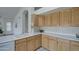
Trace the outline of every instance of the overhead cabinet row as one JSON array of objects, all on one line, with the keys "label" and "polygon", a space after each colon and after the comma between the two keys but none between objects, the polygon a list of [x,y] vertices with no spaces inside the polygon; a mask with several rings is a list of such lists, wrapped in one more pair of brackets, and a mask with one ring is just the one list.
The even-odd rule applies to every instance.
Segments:
[{"label": "overhead cabinet row", "polygon": [[45,15],[33,15],[33,26],[73,26],[78,27],[79,25],[79,8],[68,8],[70,9],[66,9],[52,13]]}]

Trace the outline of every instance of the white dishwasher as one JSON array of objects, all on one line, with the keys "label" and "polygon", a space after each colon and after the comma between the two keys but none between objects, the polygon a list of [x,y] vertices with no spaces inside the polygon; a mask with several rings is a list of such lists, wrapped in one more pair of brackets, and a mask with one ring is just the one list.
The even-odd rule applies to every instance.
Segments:
[{"label": "white dishwasher", "polygon": [[0,43],[0,51],[15,51],[15,41],[10,41],[8,42]]}]

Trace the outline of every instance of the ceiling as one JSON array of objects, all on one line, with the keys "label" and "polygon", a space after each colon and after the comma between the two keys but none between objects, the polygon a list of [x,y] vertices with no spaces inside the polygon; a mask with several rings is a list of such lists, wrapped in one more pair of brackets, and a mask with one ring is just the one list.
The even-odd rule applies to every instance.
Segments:
[{"label": "ceiling", "polygon": [[17,14],[21,8],[22,7],[0,7],[0,17],[9,17],[7,18],[11,17],[9,18],[14,18]]}]

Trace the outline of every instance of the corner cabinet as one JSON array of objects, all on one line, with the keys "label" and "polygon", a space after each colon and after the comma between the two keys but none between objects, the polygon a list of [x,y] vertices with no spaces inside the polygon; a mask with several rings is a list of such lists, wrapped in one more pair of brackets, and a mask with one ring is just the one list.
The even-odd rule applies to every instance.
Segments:
[{"label": "corner cabinet", "polygon": [[28,50],[29,51],[33,51],[39,48],[40,46],[41,48],[41,35],[37,35],[27,38],[27,42],[28,46],[27,44]]},{"label": "corner cabinet", "polygon": [[57,51],[58,43],[55,37],[47,36],[48,35],[43,35],[42,38],[42,47],[43,47],[49,50],[50,51]]},{"label": "corner cabinet", "polygon": [[42,35],[42,47],[43,47],[49,50],[49,40],[47,35]]},{"label": "corner cabinet", "polygon": [[36,35],[35,38],[35,48],[37,49],[41,47],[42,45],[42,35],[40,34],[41,35]]}]

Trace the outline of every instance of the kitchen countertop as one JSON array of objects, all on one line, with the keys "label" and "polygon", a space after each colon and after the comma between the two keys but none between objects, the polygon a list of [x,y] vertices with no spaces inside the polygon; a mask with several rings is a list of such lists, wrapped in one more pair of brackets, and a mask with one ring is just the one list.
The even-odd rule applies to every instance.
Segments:
[{"label": "kitchen countertop", "polygon": [[[26,33],[24,34],[18,35],[14,35],[4,36],[0,37],[0,43],[3,43],[11,41],[18,40],[23,38],[30,37],[36,35],[41,34],[41,33],[32,33],[28,34],[30,33]],[[76,38],[76,36],[66,35],[57,34],[53,33],[43,33],[42,34],[55,37],[56,37],[60,38],[65,39],[76,41],[79,41],[79,38]]]},{"label": "kitchen countertop", "polygon": [[15,40],[17,40],[27,37],[29,37],[40,34],[41,33],[24,33],[26,34],[14,35],[4,36],[0,37],[0,43],[3,43]]},{"label": "kitchen countertop", "polygon": [[44,33],[42,34],[46,35],[59,38],[70,40],[77,41],[79,41],[79,38],[75,38],[77,37],[74,35],[67,35],[61,34],[49,33]]}]

